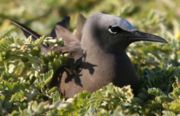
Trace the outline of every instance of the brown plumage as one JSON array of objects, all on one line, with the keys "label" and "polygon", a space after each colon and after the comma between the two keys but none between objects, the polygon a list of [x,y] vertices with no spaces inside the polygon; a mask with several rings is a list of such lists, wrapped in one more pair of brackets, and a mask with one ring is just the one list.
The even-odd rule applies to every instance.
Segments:
[{"label": "brown plumage", "polygon": [[64,41],[65,45],[63,49],[64,50],[70,53],[70,58],[69,62],[65,66],[60,68],[60,72],[55,73],[55,78],[59,78],[58,86],[61,92],[66,98],[71,97],[80,92],[84,90],[91,92],[95,91],[111,82],[115,85],[121,87],[125,85],[131,85],[136,92],[138,82],[138,78],[135,71],[133,66],[130,60],[126,54],[126,49],[128,45],[136,41],[146,41],[163,42],[167,42],[163,38],[150,34],[138,31],[127,21],[121,18],[116,16],[99,13],[95,13],[86,20],[82,15],[78,18],[77,29],[75,34],[73,34],[69,31],[67,27],[61,24],[57,24],[53,32],[57,37],[61,37]]}]

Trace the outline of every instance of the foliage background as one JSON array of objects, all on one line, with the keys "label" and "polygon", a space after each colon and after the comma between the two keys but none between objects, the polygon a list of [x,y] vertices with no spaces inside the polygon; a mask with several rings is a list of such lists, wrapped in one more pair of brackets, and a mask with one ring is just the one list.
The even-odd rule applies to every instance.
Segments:
[{"label": "foliage background", "polygon": [[[71,115],[69,114],[78,115],[144,115],[175,115],[180,114],[180,29],[180,0],[97,0],[88,0],[84,1],[74,0],[6,0],[0,0],[0,111],[1,115]],[[40,54],[40,44],[46,42],[53,44],[63,44],[57,41],[53,43],[49,38],[43,37],[33,43],[30,38],[26,39],[18,29],[12,25],[9,19],[14,19],[23,23],[43,35],[47,35],[53,27],[55,23],[68,14],[71,18],[71,30],[75,29],[77,14],[82,13],[87,17],[93,13],[101,11],[126,18],[140,30],[156,34],[165,38],[169,42],[166,44],[153,43],[145,42],[135,43],[130,46],[128,50],[128,54],[131,58],[141,79],[138,95],[134,97],[129,86],[122,88],[116,88],[111,84],[92,94],[84,92],[71,99],[66,100],[60,96],[56,87],[52,88],[48,88],[48,85],[56,69],[63,64],[66,58],[62,54],[51,52],[47,55]],[[43,72],[44,68],[48,68],[47,72]]]}]

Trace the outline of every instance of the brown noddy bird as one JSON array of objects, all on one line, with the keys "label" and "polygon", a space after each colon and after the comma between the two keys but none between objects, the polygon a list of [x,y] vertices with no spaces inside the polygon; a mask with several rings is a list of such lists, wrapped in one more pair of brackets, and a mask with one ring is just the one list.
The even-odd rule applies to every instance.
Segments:
[{"label": "brown noddy bird", "polygon": [[61,37],[65,42],[64,49],[71,53],[71,57],[75,63],[72,65],[77,65],[75,66],[64,67],[64,72],[62,72],[58,75],[59,81],[58,87],[59,87],[61,93],[67,98],[72,97],[76,94],[84,90],[91,92],[95,91],[106,85],[111,82],[116,86],[121,87],[127,85],[131,85],[134,91],[136,91],[138,84],[138,77],[130,60],[126,53],[126,48],[132,43],[138,41],[149,41],[166,43],[166,40],[158,36],[151,34],[143,32],[138,31],[135,27],[126,20],[116,16],[100,13],[95,13],[86,20],[84,17],[80,18],[77,26],[77,30],[75,34],[72,34],[68,29],[68,28],[60,24],[57,24],[54,30],[57,37]]}]

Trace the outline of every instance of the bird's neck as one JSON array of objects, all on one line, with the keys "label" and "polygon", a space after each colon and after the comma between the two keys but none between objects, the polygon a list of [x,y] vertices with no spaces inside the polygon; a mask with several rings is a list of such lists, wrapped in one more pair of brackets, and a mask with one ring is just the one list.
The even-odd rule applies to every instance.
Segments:
[{"label": "bird's neck", "polygon": [[88,38],[83,38],[81,42],[81,46],[85,53],[86,53],[87,57],[86,56],[86,61],[98,63],[99,65],[98,61],[100,60],[101,61],[107,59],[113,59],[113,55],[109,53],[106,53],[105,50],[103,50],[100,46],[94,39]]},{"label": "bird's neck", "polygon": [[[91,78],[93,83],[99,83],[94,85],[98,85],[100,87],[109,83],[110,82],[112,82],[115,75],[114,70],[114,66],[115,60],[113,55],[105,52],[104,51],[98,44],[97,42],[90,38],[82,38],[81,42],[81,46],[85,53],[86,53],[85,62],[87,62],[93,65],[95,65],[93,74],[90,74],[88,71],[84,70],[83,71],[89,78],[90,80]],[[94,77],[96,78],[93,78]]]},{"label": "bird's neck", "polygon": [[119,51],[121,52],[114,53],[115,57],[115,62],[116,62],[115,66],[115,70],[116,76],[113,83],[118,86],[126,85],[131,84],[131,85],[134,90],[137,85],[138,79],[138,78],[133,65],[130,60],[125,51]]},{"label": "bird's neck", "polygon": [[[96,42],[96,40],[92,38],[89,38],[92,36],[88,36],[88,35],[84,37],[83,38],[81,41],[81,46],[87,57],[86,56],[86,61],[90,62],[94,62],[98,64],[99,64],[98,62],[98,60],[100,60],[99,63],[101,60],[101,62],[107,59],[108,61],[112,60],[116,62],[120,62],[125,60],[125,58],[127,62],[125,63],[129,63],[127,64],[131,63],[127,55],[126,56],[126,52],[125,48],[124,50],[117,50],[114,52],[109,52],[102,47],[100,46],[98,42]],[[90,37],[88,38],[85,37]],[[125,64],[120,64],[123,65]]]}]

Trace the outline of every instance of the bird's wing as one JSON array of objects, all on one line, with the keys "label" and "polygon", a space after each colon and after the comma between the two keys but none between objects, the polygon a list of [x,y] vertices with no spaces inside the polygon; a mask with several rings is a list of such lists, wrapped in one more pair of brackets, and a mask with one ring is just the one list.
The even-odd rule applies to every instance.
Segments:
[{"label": "bird's wing", "polygon": [[84,24],[86,20],[86,18],[81,14],[79,14],[77,20],[77,25],[75,33],[75,36],[80,40],[81,40],[82,34],[82,30],[84,26]]},{"label": "bird's wing", "polygon": [[68,29],[68,27],[70,19],[69,17],[64,18],[61,22],[57,23],[55,28],[54,28],[52,32],[54,31],[57,38],[62,38],[64,42],[64,46],[62,51],[67,52],[69,53],[70,57],[75,59],[76,60],[82,57],[83,55],[83,50],[81,49],[81,45],[80,43],[82,34],[82,30],[85,22],[86,20],[86,18],[81,14],[79,14],[77,21],[77,26],[75,34],[72,34]]},{"label": "bird's wing", "polygon": [[[77,36],[72,34],[68,29],[69,21],[70,21],[70,17],[66,16],[68,17],[66,17],[55,25],[54,29],[51,31],[50,36],[54,38],[62,38],[64,42],[64,46],[59,46],[56,48],[55,49],[49,48],[46,46],[42,45],[42,50],[46,52],[51,50],[52,52],[52,50],[62,52],[67,52],[71,58],[74,58],[76,60],[83,56],[83,54],[80,44],[80,40]],[[26,37],[32,36],[33,40],[34,40],[38,39],[41,35],[29,28],[25,26],[25,25],[13,20],[12,19],[12,23],[19,27],[23,32]],[[81,29],[81,26],[78,26],[79,30]]]},{"label": "bird's wing", "polygon": [[19,27],[23,32],[26,37],[32,36],[32,39],[35,40],[39,38],[40,38],[41,35],[27,27],[25,25],[18,22],[14,20],[11,20],[13,24]]},{"label": "bird's wing", "polygon": [[[26,37],[32,36],[33,40],[34,40],[38,39],[41,35],[29,28],[23,24],[17,21],[13,20],[11,20],[13,24],[20,28],[23,32]],[[60,25],[66,28],[68,28],[69,24],[70,18],[71,17],[67,16],[65,17],[55,25],[59,25]],[[52,30],[50,34],[50,37],[55,38],[56,38],[56,31],[55,33],[56,26],[52,29]]]},{"label": "bird's wing", "polygon": [[69,53],[69,55],[70,57],[75,59],[76,60],[82,57],[83,55],[83,50],[81,48],[80,44],[80,40],[74,35],[66,28],[62,27],[64,26],[57,25],[56,28],[56,34],[58,38],[62,38],[64,42],[64,44],[63,51]]},{"label": "bird's wing", "polygon": [[[27,38],[30,36],[32,36],[32,39],[35,40],[36,40],[41,37],[41,35],[29,28],[23,24],[20,23],[20,22],[13,20],[11,20],[13,24],[19,27]],[[42,45],[41,46],[42,53],[47,53],[48,50],[49,52],[48,46]]]},{"label": "bird's wing", "polygon": [[68,29],[70,21],[70,17],[68,16],[65,17],[60,21],[57,23],[56,24],[54,28],[52,30],[50,34],[51,37],[56,38],[57,37],[56,30],[56,26],[60,25],[61,26]]}]

